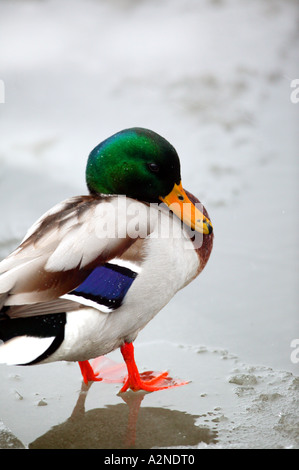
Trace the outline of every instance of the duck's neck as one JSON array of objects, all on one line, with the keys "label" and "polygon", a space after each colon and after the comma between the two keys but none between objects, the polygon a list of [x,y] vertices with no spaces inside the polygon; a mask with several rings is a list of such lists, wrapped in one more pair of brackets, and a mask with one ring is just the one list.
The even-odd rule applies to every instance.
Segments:
[{"label": "duck's neck", "polygon": [[[209,259],[213,246],[214,232],[211,232],[213,233],[207,235],[203,234],[202,243],[198,248],[195,242],[194,246],[196,252],[197,252],[200,262],[200,266],[199,273],[203,270]],[[191,202],[196,203],[200,203],[200,201],[191,193],[186,190],[185,191]],[[210,220],[211,220],[209,216],[207,211],[204,206],[202,206],[202,210],[204,215],[205,216]]]}]

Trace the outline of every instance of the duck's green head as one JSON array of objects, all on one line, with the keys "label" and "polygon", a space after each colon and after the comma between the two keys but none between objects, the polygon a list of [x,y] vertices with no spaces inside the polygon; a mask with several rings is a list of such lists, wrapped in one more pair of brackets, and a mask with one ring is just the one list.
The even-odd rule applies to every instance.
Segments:
[{"label": "duck's green head", "polygon": [[[128,197],[145,202],[158,203],[162,201],[169,205],[177,202],[181,208],[183,203],[188,202],[192,204],[182,188],[180,170],[180,162],[176,151],[168,141],[153,131],[141,128],[131,128],[116,133],[95,147],[89,155],[86,171],[86,180],[89,191],[93,194],[126,195]],[[180,215],[184,222],[196,230],[205,233],[211,233],[210,222],[199,211],[188,221]]]},{"label": "duck's green head", "polygon": [[117,133],[110,137],[93,149],[89,156],[86,172],[87,185],[91,193],[117,194],[148,202],[159,202],[159,198],[167,195],[175,183],[179,184],[181,179],[180,174],[180,162],[176,151],[164,138],[149,130],[137,128],[132,128]]}]

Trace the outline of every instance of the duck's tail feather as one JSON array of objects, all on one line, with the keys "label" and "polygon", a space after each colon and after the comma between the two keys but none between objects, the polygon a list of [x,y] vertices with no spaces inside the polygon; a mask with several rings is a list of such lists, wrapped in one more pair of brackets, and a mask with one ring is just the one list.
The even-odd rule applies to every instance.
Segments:
[{"label": "duck's tail feather", "polygon": [[0,319],[0,363],[5,363],[11,365],[29,365],[36,364],[48,358],[60,345],[64,338],[64,328],[66,320],[66,314],[62,313],[53,315],[45,315],[23,318],[11,319],[5,316],[3,312]]}]

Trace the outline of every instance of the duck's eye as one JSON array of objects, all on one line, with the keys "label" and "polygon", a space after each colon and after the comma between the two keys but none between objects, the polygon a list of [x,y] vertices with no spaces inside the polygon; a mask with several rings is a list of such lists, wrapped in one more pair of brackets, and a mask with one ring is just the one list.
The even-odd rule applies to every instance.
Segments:
[{"label": "duck's eye", "polygon": [[150,163],[149,162],[148,167],[150,170],[151,171],[155,173],[157,173],[158,172],[160,168],[158,164],[154,163]]}]

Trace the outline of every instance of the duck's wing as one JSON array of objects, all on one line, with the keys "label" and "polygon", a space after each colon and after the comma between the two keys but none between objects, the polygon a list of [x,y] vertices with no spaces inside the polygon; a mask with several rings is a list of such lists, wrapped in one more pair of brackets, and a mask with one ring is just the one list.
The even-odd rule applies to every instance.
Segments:
[{"label": "duck's wing", "polygon": [[[97,298],[104,298],[108,284],[114,286],[121,280],[123,288],[114,294],[120,298],[128,287],[131,274],[127,271],[115,268],[115,263],[108,262],[123,255],[138,239],[131,236],[128,229],[134,215],[130,216],[123,212],[123,207],[116,198],[103,198],[91,196],[81,196],[72,198],[56,206],[35,223],[29,231],[19,247],[10,255],[0,263],[0,309],[4,314],[9,308],[9,316],[19,317],[73,310],[80,307],[82,298],[96,290],[95,280],[102,278],[102,282],[96,284],[101,286],[102,292],[96,292]],[[144,217],[144,232],[147,232],[147,217]]]}]

